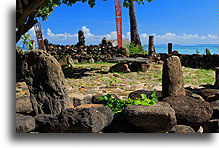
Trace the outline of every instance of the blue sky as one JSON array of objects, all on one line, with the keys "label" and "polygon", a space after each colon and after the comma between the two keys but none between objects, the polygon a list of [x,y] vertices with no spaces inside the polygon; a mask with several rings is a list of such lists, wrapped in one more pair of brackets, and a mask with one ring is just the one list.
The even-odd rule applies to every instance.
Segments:
[{"label": "blue sky", "polygon": [[[143,44],[148,44],[148,35],[155,35],[155,44],[166,44],[169,42],[176,44],[218,44],[218,4],[217,0],[155,0],[150,3],[147,2],[143,5],[136,5],[136,11],[139,33]],[[43,35],[46,38],[52,43],[61,44],[68,44],[72,45],[77,43],[77,31],[82,30],[85,32],[86,44],[98,44],[104,36],[108,39],[115,39],[116,37],[114,4],[114,0],[101,1],[103,0],[97,0],[95,8],[90,8],[87,3],[83,3],[79,2],[71,7],[62,4],[61,7],[56,7],[54,12],[48,17],[47,21],[42,21]],[[129,20],[128,9],[123,7],[123,38],[130,39]],[[34,33],[33,29],[28,32],[34,37]]]}]

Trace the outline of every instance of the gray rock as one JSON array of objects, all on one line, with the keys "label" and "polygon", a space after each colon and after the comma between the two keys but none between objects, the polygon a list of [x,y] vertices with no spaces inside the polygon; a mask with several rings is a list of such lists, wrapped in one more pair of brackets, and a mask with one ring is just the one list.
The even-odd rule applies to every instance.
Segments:
[{"label": "gray rock", "polygon": [[47,53],[41,50],[32,50],[26,53],[24,62],[22,66],[22,70],[23,74],[25,77],[25,81],[28,86],[30,93],[30,98],[35,114],[51,114],[56,115],[60,113],[67,105],[67,94],[65,86],[65,80],[63,72],[59,63],[54,57]]},{"label": "gray rock", "polygon": [[71,96],[69,98],[70,102],[72,102],[73,106],[76,107],[80,105],[87,104],[92,104],[91,99],[92,101],[92,96],[91,95],[85,96],[84,96],[80,94],[71,94]]},{"label": "gray rock", "polygon": [[194,126],[198,126],[208,121],[211,117],[213,113],[213,108],[211,104],[205,101],[191,97],[187,96],[172,96],[164,99],[164,101],[168,102],[175,111],[176,113],[177,123],[180,124]]},{"label": "gray rock", "polygon": [[176,121],[175,112],[173,108],[171,108],[169,104],[165,102],[159,102],[156,104],[151,106],[131,105],[127,106],[125,109],[125,114],[128,121],[133,124],[140,127],[144,128],[145,132],[158,133],[163,132],[161,133],[167,132],[174,126],[176,125]]},{"label": "gray rock", "polygon": [[164,62],[163,66],[162,83],[162,95],[164,98],[170,96],[185,95],[184,82],[182,69],[181,62],[178,56],[171,56]]},{"label": "gray rock", "polygon": [[31,113],[33,110],[32,105],[30,101],[30,97],[29,96],[25,96],[25,97],[16,98],[16,112],[25,113]]},{"label": "gray rock", "polygon": [[101,132],[102,129],[107,126],[111,123],[113,119],[113,115],[112,110],[102,105],[92,104],[85,104],[87,105],[83,105],[76,107],[78,108],[71,108],[64,110],[61,114],[56,116],[50,115],[39,115],[35,117],[39,132],[54,133],[96,133]]},{"label": "gray rock", "polygon": [[137,72],[141,71],[142,72],[146,72],[148,69],[150,65],[145,63],[137,63],[135,62],[131,64],[130,67],[130,68],[132,72]]},{"label": "gray rock", "polygon": [[130,70],[128,64],[124,64],[121,63],[117,64],[113,66],[109,69],[109,72],[119,72],[128,73],[132,71]]},{"label": "gray rock", "polygon": [[35,127],[35,119],[33,117],[29,116],[25,116],[20,114],[16,114],[16,132],[19,133],[26,133],[34,131]]},{"label": "gray rock", "polygon": [[173,127],[169,133],[196,133],[193,128],[189,127],[191,126],[181,125],[177,125]]},{"label": "gray rock", "polygon": [[89,58],[88,61],[88,63],[94,63],[96,61],[92,58]]}]

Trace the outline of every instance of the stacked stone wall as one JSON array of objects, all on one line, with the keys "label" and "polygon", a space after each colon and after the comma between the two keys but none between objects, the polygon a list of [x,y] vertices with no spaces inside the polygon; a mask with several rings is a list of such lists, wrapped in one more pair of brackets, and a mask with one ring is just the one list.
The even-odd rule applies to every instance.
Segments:
[{"label": "stacked stone wall", "polygon": [[[214,69],[214,68],[219,66],[219,55],[213,54],[215,55],[199,55],[195,54],[191,55],[187,54],[177,54],[176,57],[177,55],[180,59],[183,66],[194,68],[199,68],[210,69]],[[164,60],[171,56],[171,54],[160,54],[161,60]]]}]

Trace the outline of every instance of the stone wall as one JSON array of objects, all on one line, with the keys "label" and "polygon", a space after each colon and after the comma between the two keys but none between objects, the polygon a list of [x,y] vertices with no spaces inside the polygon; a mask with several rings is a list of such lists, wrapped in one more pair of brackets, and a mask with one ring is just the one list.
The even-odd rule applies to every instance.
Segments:
[{"label": "stone wall", "polygon": [[74,63],[85,63],[102,62],[106,62],[107,59],[117,57],[124,57],[128,56],[127,50],[128,49],[124,48],[113,47],[111,43],[109,41],[107,44],[103,45],[104,44],[96,45],[92,45],[86,46],[82,45],[78,47],[79,46],[73,45],[61,45],[48,43],[48,41],[44,41],[45,43],[46,51],[50,54],[54,56],[58,61],[63,60],[63,58],[69,58],[73,59]]},{"label": "stone wall", "polygon": [[[183,66],[195,68],[214,69],[212,68],[214,68],[219,66],[219,55],[199,55],[195,54],[191,55],[187,54],[174,54],[179,57]],[[161,55],[160,53],[161,60],[164,60],[171,56],[171,54],[166,54],[162,53]]]},{"label": "stone wall", "polygon": [[[108,59],[118,57],[128,57],[129,55],[128,50],[129,49],[123,48],[114,47],[111,42],[103,42],[98,45],[87,45],[89,46],[81,45],[80,46],[74,45],[61,45],[48,43],[48,40],[44,40],[46,51],[55,57],[61,64],[61,65],[65,65],[71,63],[89,63],[102,62],[106,62],[107,60]],[[187,54],[183,54],[173,53],[175,55],[179,57],[183,66],[195,68],[204,68],[209,69],[214,68],[219,66],[219,55],[201,55],[195,54],[191,55]],[[157,62],[160,59],[164,61],[166,59],[172,55],[173,54],[160,53],[155,56],[143,55],[136,54],[134,55],[129,56],[131,57],[142,57],[149,58],[153,61]]]}]

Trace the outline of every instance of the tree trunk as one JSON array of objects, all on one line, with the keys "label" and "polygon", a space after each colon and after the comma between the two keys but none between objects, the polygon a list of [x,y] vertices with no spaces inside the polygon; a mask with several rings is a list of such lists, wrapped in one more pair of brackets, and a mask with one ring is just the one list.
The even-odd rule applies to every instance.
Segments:
[{"label": "tree trunk", "polygon": [[24,34],[30,29],[34,26],[35,23],[37,23],[37,19],[36,21],[35,18],[37,12],[44,2],[49,0],[16,0],[16,44],[20,39],[20,37]]},{"label": "tree trunk", "polygon": [[136,15],[135,11],[134,2],[133,0],[129,0],[130,4],[129,9],[130,25],[131,38],[131,42],[135,44],[137,46],[141,46],[141,44],[140,37],[139,37],[137,24]]}]

